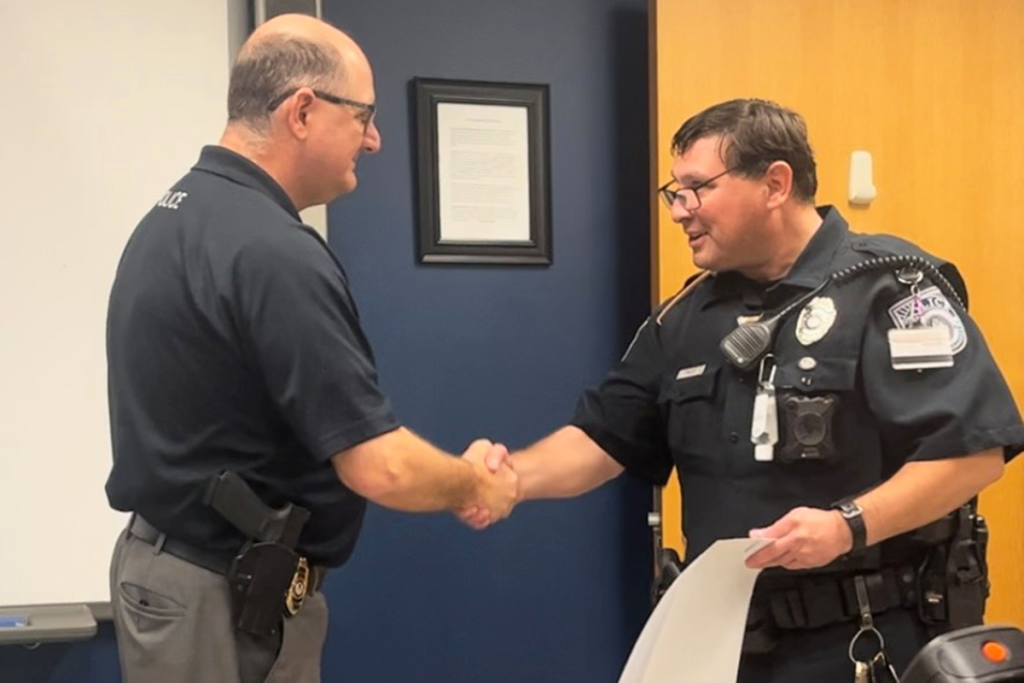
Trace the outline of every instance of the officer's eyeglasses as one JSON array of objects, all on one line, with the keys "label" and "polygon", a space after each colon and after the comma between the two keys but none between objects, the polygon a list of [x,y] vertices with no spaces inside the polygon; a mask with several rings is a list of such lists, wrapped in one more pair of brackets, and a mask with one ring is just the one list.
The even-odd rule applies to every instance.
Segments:
[{"label": "officer's eyeglasses", "polygon": [[[312,88],[313,94],[319,99],[338,105],[350,106],[360,110],[356,118],[366,129],[373,120],[378,106],[373,103],[366,103],[341,97]],[[267,112],[272,112],[277,108],[287,99],[297,92],[299,88],[293,88],[274,98],[267,107]]]},{"label": "officer's eyeglasses", "polygon": [[735,170],[734,168],[727,168],[726,170],[696,185],[690,187],[674,188],[670,187],[677,182],[673,180],[658,188],[657,192],[670,211],[677,200],[680,202],[683,208],[689,212],[697,211],[703,203],[698,192],[711,183]]}]

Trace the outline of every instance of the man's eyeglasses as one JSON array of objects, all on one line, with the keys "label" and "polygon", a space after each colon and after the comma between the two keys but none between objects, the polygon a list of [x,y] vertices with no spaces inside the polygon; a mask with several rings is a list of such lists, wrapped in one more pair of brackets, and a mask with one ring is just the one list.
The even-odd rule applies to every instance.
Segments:
[{"label": "man's eyeglasses", "polygon": [[[360,110],[360,113],[356,115],[357,120],[360,121],[365,128],[371,123],[375,115],[377,107],[375,103],[366,103],[341,97],[315,89],[312,89],[313,94],[318,98],[333,104],[350,106]],[[297,92],[299,88],[293,88],[274,98],[267,107],[267,112],[272,112],[282,104],[287,99]]]},{"label": "man's eyeglasses", "polygon": [[684,209],[690,212],[698,210],[702,204],[699,191],[714,181],[730,173],[736,169],[730,168],[694,186],[678,188],[670,188],[677,181],[673,180],[658,188],[657,192],[668,208],[672,209],[675,202],[679,201]]}]

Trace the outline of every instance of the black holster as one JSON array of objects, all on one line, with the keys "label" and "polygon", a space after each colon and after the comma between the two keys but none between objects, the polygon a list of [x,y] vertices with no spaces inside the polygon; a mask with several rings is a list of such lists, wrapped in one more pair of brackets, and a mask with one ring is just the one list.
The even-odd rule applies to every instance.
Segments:
[{"label": "black holster", "polygon": [[239,629],[252,634],[262,636],[274,634],[279,629],[283,615],[296,613],[310,587],[308,563],[294,550],[301,530],[310,515],[308,511],[290,503],[277,510],[266,506],[245,482],[235,473],[225,472],[210,480],[203,501],[218,512],[249,539],[235,558],[228,573],[234,622]]},{"label": "black holster", "polygon": [[299,554],[279,543],[250,543],[245,545],[232,564],[228,577],[231,588],[233,618],[238,629],[257,635],[267,635],[275,633],[284,612],[284,605],[299,564]]},{"label": "black holster", "polygon": [[937,632],[981,624],[990,588],[986,556],[988,539],[988,529],[984,518],[975,513],[973,504],[968,503],[953,513],[953,532],[946,542],[933,546],[919,569],[919,587],[920,592],[919,613],[922,620]]},{"label": "black holster", "polygon": [[657,553],[657,559],[654,576],[651,587],[651,603],[652,607],[656,606],[675,580],[683,571],[684,565],[676,550],[669,548],[661,548]]}]

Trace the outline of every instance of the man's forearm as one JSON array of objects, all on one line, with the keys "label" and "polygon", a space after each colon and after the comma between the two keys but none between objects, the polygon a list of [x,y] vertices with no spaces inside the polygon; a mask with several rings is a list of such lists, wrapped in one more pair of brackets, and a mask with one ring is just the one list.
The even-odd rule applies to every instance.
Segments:
[{"label": "man's forearm", "polygon": [[334,456],[335,468],[342,482],[357,493],[385,507],[408,512],[425,512],[451,509],[472,504],[476,499],[479,486],[479,468],[468,462],[443,452],[405,428],[400,428],[392,432],[382,435]]},{"label": "man's forearm", "polygon": [[856,499],[862,509],[867,533],[867,543],[871,545],[922,526],[946,514],[964,503],[1002,475],[1004,461],[1002,448],[998,448],[962,458],[907,463],[896,474],[883,484]]},{"label": "man's forearm", "polygon": [[613,459],[584,432],[577,427],[569,426],[561,429],[527,448],[513,453],[510,461],[519,478],[519,500],[571,497],[590,491],[621,473],[624,468]]},{"label": "man's forearm", "polygon": [[[1002,450],[997,449],[961,458],[908,463],[887,481],[856,499],[863,511],[862,516],[867,532],[867,543],[871,545],[928,524],[960,506],[1001,475],[1004,460]],[[853,547],[851,530],[838,511],[798,506],[767,527],[750,530],[751,537],[773,539],[771,543],[746,559],[747,566],[758,568],[780,566],[789,569],[810,569],[825,566]]]}]

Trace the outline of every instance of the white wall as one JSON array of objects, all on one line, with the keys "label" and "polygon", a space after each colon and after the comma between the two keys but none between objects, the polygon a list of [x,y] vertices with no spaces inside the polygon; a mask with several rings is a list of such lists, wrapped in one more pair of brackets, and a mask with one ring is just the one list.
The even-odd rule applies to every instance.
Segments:
[{"label": "white wall", "polygon": [[0,152],[0,539],[0,605],[106,601],[110,549],[125,520],[108,510],[103,488],[110,461],[104,349],[106,301],[121,248],[138,220],[169,186],[195,162],[202,144],[217,141],[224,122],[229,62],[229,8],[239,0],[89,0],[0,0],[0,94],[0,129],[5,137]]}]

